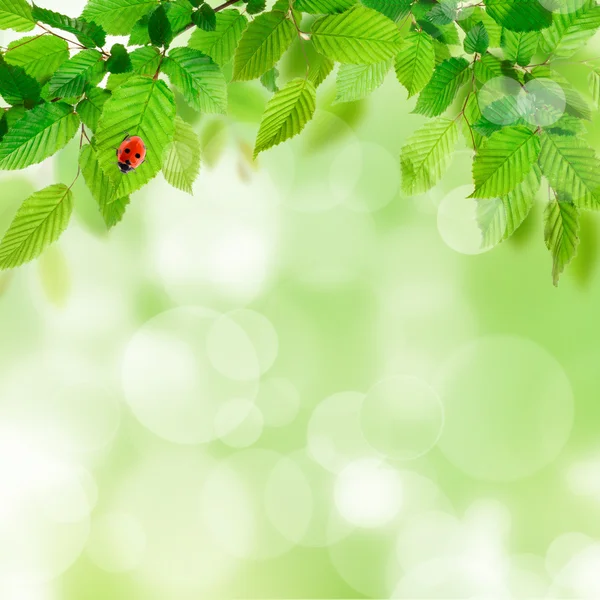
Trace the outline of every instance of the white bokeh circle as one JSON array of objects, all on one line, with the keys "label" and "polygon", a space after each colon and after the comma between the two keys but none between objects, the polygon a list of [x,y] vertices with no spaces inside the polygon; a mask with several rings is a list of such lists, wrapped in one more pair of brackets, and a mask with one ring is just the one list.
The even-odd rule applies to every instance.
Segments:
[{"label": "white bokeh circle", "polygon": [[522,94],[522,88],[519,82],[509,77],[501,76],[492,78],[485,83],[478,92],[477,98],[482,116],[495,125],[506,126],[514,123],[520,118],[519,109],[519,100]]},{"label": "white bokeh circle", "polygon": [[420,457],[434,447],[442,432],[444,418],[443,407],[437,394],[427,383],[415,377],[405,376],[397,376],[380,381],[368,391],[361,407],[360,417],[362,429],[368,442],[377,450],[391,459],[410,460]]},{"label": "white bokeh circle", "polygon": [[532,125],[540,127],[547,127],[556,123],[564,116],[567,103],[565,93],[562,87],[556,82],[548,78],[540,78],[531,80],[524,85],[522,93],[519,97],[519,111],[521,115],[526,121]]}]

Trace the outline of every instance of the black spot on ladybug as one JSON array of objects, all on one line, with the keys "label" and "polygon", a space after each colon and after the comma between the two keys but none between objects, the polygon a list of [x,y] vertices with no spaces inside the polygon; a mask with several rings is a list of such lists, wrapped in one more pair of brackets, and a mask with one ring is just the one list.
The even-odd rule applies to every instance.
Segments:
[{"label": "black spot on ladybug", "polygon": [[130,153],[130,149],[128,148],[126,148],[125,151],[125,153],[129,154]]},{"label": "black spot on ladybug", "polygon": [[141,155],[138,153],[136,153],[135,157],[139,159],[140,157],[141,159]]}]

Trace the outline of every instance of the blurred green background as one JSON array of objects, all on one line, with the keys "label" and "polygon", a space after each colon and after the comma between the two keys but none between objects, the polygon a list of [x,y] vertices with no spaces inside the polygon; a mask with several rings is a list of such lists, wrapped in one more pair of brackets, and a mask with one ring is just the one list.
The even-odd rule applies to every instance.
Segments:
[{"label": "blurred green background", "polygon": [[[181,600],[204,598],[600,598],[600,415],[599,400],[600,278],[597,218],[585,215],[580,253],[556,290],[551,284],[551,259],[544,246],[541,219],[544,197],[516,236],[495,249],[482,249],[469,190],[471,155],[463,145],[444,180],[427,195],[407,199],[400,194],[399,149],[421,123],[392,74],[367,102],[334,105],[334,76],[320,88],[317,116],[298,138],[251,161],[252,144],[268,93],[257,84],[231,84],[228,117],[201,117],[179,106],[202,137],[203,165],[193,198],[171,188],[160,177],[135,196],[122,224],[106,235],[93,200],[80,180],[75,188],[76,215],[64,237],[37,262],[0,276],[0,599],[5,600]],[[76,170],[77,142],[52,159],[20,173],[1,173],[0,227],[5,230],[19,204],[34,190],[57,181],[70,183]],[[296,47],[280,69],[285,79],[304,66]],[[64,11],[79,15],[82,4],[70,1]],[[600,132],[591,124],[590,141],[598,148]]]}]

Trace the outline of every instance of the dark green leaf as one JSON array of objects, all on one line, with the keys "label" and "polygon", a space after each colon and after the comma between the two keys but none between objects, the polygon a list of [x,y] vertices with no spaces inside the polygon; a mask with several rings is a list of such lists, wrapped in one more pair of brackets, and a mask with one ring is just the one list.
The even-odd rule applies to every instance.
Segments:
[{"label": "dark green leaf", "polygon": [[75,19],[54,11],[42,8],[34,5],[32,12],[33,18],[37,21],[43,22],[51,27],[59,29],[74,34],[83,45],[89,48],[102,47],[106,42],[106,33],[103,28],[95,23],[87,21],[83,19]]},{"label": "dark green leaf", "polygon": [[148,24],[148,29],[150,40],[153,45],[168,47],[173,39],[173,33],[171,25],[168,19],[166,10],[164,5],[160,5],[150,16]]},{"label": "dark green leaf", "polygon": [[117,74],[129,72],[133,70],[131,59],[127,50],[122,44],[114,44],[111,49],[111,54],[106,63],[107,70],[111,73]]},{"label": "dark green leaf", "polygon": [[481,54],[485,54],[489,46],[489,36],[483,23],[479,23],[472,28],[467,34],[464,43],[465,53],[472,54],[476,53]]},{"label": "dark green leaf", "polygon": [[202,30],[211,32],[216,30],[216,14],[211,6],[205,3],[203,3],[192,15],[192,20],[195,25]]},{"label": "dark green leaf", "polygon": [[486,0],[485,4],[488,14],[501,25],[510,30],[518,32],[537,31],[549,27],[552,22],[552,13],[545,8],[539,0]]},{"label": "dark green leaf", "polygon": [[248,0],[246,4],[246,10],[248,14],[252,15],[257,14],[265,10],[266,6],[266,0]]},{"label": "dark green leaf", "polygon": [[27,74],[22,68],[8,64],[1,56],[0,58],[0,96],[9,104],[13,105],[20,104],[24,104],[30,107],[34,105],[39,101],[40,97],[41,88],[38,82]]},{"label": "dark green leaf", "polygon": [[362,0],[362,4],[383,14],[392,20],[397,22],[404,18],[409,14],[412,0]]}]

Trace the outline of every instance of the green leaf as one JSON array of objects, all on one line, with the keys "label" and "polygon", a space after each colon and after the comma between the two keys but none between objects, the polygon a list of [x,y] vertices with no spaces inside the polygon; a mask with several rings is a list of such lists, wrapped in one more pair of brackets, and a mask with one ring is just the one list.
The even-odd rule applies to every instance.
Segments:
[{"label": "green leaf", "polygon": [[0,243],[0,268],[5,269],[17,267],[36,258],[51,244],[56,241],[67,227],[73,208],[73,200],[70,188],[63,184],[56,184],[45,188],[26,199],[19,209]]},{"label": "green leaf", "polygon": [[266,6],[266,0],[247,0],[246,5],[246,12],[251,15],[257,14],[265,10]]},{"label": "green leaf", "polygon": [[474,129],[474,125],[483,117],[478,103],[477,95],[473,93],[470,95],[465,107],[463,117],[463,134],[467,144],[476,152],[483,142],[483,136],[478,131]]},{"label": "green leaf", "polygon": [[199,29],[197,29],[193,32],[188,44],[192,48],[200,51],[209,56],[218,64],[222,66],[228,63],[232,58],[239,41],[247,24],[247,18],[235,10],[226,10],[217,14],[215,31],[209,32]]},{"label": "green leaf", "polygon": [[411,136],[401,151],[402,191],[408,196],[424,193],[436,185],[448,167],[454,148],[458,140],[458,130],[455,121],[440,118],[429,122]]},{"label": "green leaf", "polygon": [[12,105],[23,104],[32,107],[38,102],[40,98],[41,88],[38,82],[27,74],[22,68],[8,64],[0,56],[0,95],[7,103]]},{"label": "green leaf", "polygon": [[397,26],[388,18],[377,11],[358,5],[341,14],[321,17],[314,21],[311,29],[312,33],[311,37],[316,51],[335,61],[354,64],[367,64],[379,62],[393,57],[399,52],[401,45],[401,39]]},{"label": "green leaf", "polygon": [[590,92],[592,96],[593,101],[597,107],[595,108],[600,108],[600,70],[594,68],[590,73],[588,77],[588,81]]},{"label": "green leaf", "polygon": [[223,75],[219,67],[211,59],[200,52],[191,48],[179,47],[171,50],[167,59],[163,63],[163,70],[169,77],[171,81],[181,92],[186,102],[193,108],[202,112],[211,113],[227,113],[227,86]]},{"label": "green leaf", "polygon": [[129,35],[133,26],[138,20],[158,5],[157,0],[89,0],[82,14],[82,18],[88,21],[92,21],[102,26],[109,35]]},{"label": "green leaf", "polygon": [[511,237],[520,226],[531,211],[534,205],[536,195],[540,187],[541,181],[541,174],[538,166],[534,164],[534,167],[522,183],[517,186],[513,192],[501,198],[477,200],[477,219],[482,235],[483,247],[490,247]]},{"label": "green leaf", "polygon": [[30,31],[35,25],[35,21],[31,13],[31,6],[24,0],[0,0],[0,29],[12,29],[19,32],[23,32]]},{"label": "green leaf", "polygon": [[499,77],[505,77],[518,80],[518,76],[512,66],[506,62],[503,62],[495,56],[489,53],[487,53],[479,57],[481,58],[474,63],[474,71],[477,81],[482,84],[486,83],[490,80]]},{"label": "green leaf", "polygon": [[128,80],[135,74],[141,75],[154,76],[161,62],[161,54],[157,48],[150,46],[149,47],[139,48],[130,53],[130,57],[132,65],[132,72],[117,74],[110,74],[106,85],[106,89],[113,90],[120,86]]},{"label": "green leaf", "polygon": [[96,150],[92,145],[88,144],[83,147],[79,158],[79,162],[84,179],[92,195],[98,204],[100,211],[106,225],[109,229],[121,221],[126,208],[130,201],[129,196],[115,198],[116,189],[111,181],[100,167]]},{"label": "green leaf", "polygon": [[564,114],[557,122],[544,128],[546,132],[558,135],[575,136],[582,136],[587,134],[587,129],[584,121],[576,117],[566,114]]},{"label": "green leaf", "polygon": [[288,139],[300,133],[306,124],[313,116],[316,104],[316,91],[312,82],[304,79],[294,79],[286,84],[283,88],[272,97],[267,104],[260,126],[255,146],[254,153],[255,158],[259,153]]},{"label": "green leaf", "polygon": [[541,136],[542,142],[539,163],[543,173],[556,191],[569,197],[578,207],[586,209],[600,209],[600,160],[596,157],[595,152],[577,137],[556,135],[545,132]]},{"label": "green leaf", "polygon": [[79,117],[73,113],[73,107],[61,102],[40,105],[25,113],[5,136],[0,144],[0,169],[10,170],[23,169],[31,165],[41,162],[63,148],[75,134],[80,122]]},{"label": "green leaf", "polygon": [[490,42],[488,33],[483,23],[479,23],[470,29],[465,38],[464,45],[465,52],[472,54],[476,53],[483,54],[487,51]]},{"label": "green leaf", "polygon": [[76,110],[80,117],[82,122],[93,132],[96,130],[105,102],[109,99],[111,95],[110,91],[100,88],[94,88],[87,89],[86,94],[86,98],[78,104]]},{"label": "green leaf", "polygon": [[413,0],[362,0],[362,4],[381,13],[390,19],[396,22],[404,18],[409,14],[411,5]]},{"label": "green leaf", "polygon": [[297,0],[294,4],[295,9],[302,12],[319,15],[322,14],[332,14],[341,13],[349,9],[356,3],[355,0]]},{"label": "green leaf", "polygon": [[441,115],[453,102],[459,90],[469,79],[469,63],[466,59],[453,57],[445,61],[436,67],[431,79],[421,93],[417,102],[414,112],[420,114],[431,117]]},{"label": "green leaf", "polygon": [[241,38],[235,54],[233,76],[233,81],[249,80],[260,77],[264,73],[275,65],[296,36],[296,31],[293,23],[284,12],[271,12],[260,15],[250,23]]},{"label": "green leaf", "polygon": [[204,2],[192,15],[192,22],[200,29],[211,32],[216,30],[216,14],[213,8]]},{"label": "green leaf", "polygon": [[411,32],[406,35],[403,41],[401,48],[396,58],[395,67],[396,74],[400,83],[405,86],[410,97],[422,90],[432,77],[435,67],[435,52],[432,40],[428,35],[422,32]]},{"label": "green leaf", "polygon": [[[135,75],[114,91],[110,99],[105,103],[96,134],[98,156],[101,167],[117,188],[116,197],[123,197],[139,189],[158,174],[162,166],[162,157],[164,149],[171,140],[174,132],[175,102],[172,93],[163,81]],[[145,162],[134,171],[124,174],[118,169],[115,158],[115,150],[127,135],[136,135],[141,137],[146,145],[147,153]]]},{"label": "green leaf", "polygon": [[121,44],[114,44],[111,49],[111,54],[109,58],[106,62],[106,69],[111,73],[116,74],[120,74],[133,71],[131,59],[126,48]]},{"label": "green leaf", "polygon": [[5,55],[5,59],[7,63],[23,68],[28,75],[44,83],[52,76],[62,63],[69,59],[68,45],[66,41],[51,35],[42,35],[23,38],[11,43]]},{"label": "green leaf", "polygon": [[338,72],[336,86],[337,91],[336,95],[335,102],[350,102],[359,100],[366,97],[377,88],[383,84],[385,77],[391,66],[391,59],[377,63],[362,65],[342,64]]},{"label": "green leaf", "polygon": [[180,117],[176,117],[173,141],[167,146],[164,152],[163,169],[163,174],[167,182],[176,188],[193,195],[192,186],[198,175],[200,168],[200,141],[192,126],[184,122]]},{"label": "green leaf", "polygon": [[316,54],[316,58],[313,58],[310,62],[310,67],[308,77],[312,82],[316,89],[324,81],[332,71],[334,67],[334,62],[322,55]]},{"label": "green leaf", "polygon": [[27,111],[23,106],[15,106],[5,111],[6,120],[8,125],[9,129],[13,127],[20,119],[22,119]]},{"label": "green leaf", "polygon": [[74,34],[81,43],[88,48],[101,47],[106,43],[106,32],[98,25],[92,22],[90,23],[82,19],[75,19],[63,14],[39,7],[34,5],[32,12],[33,19],[44,23],[52,27]]},{"label": "green leaf", "polygon": [[518,32],[536,31],[549,27],[552,22],[552,13],[544,8],[542,4],[537,0],[486,0],[485,4],[487,12],[497,23],[510,30]]},{"label": "green leaf", "polygon": [[495,133],[490,137],[477,154],[473,163],[473,177],[475,184],[474,198],[491,198],[506,195],[515,189],[517,185],[521,183],[529,173],[537,160],[540,152],[540,142],[535,132],[521,126],[507,127]]},{"label": "green leaf", "polygon": [[260,81],[263,86],[269,91],[273,93],[277,92],[279,89],[277,85],[277,79],[279,75],[278,69],[274,67],[261,76]]},{"label": "green leaf", "polygon": [[8,122],[6,114],[6,111],[2,111],[2,115],[0,118],[0,143],[8,130]]},{"label": "green leaf", "polygon": [[571,201],[554,198],[547,205],[544,216],[544,237],[546,245],[552,254],[553,264],[552,273],[554,286],[558,286],[560,275],[576,255],[579,243],[580,217],[578,208]]},{"label": "green leaf", "polygon": [[95,85],[101,81],[104,75],[105,64],[102,59],[102,54],[95,50],[85,50],[80,52],[64,63],[59,67],[55,74],[50,80],[49,84],[50,94],[54,97],[60,98],[69,97],[76,97],[82,94],[87,83]]},{"label": "green leaf", "polygon": [[578,0],[562,0],[565,4],[564,8],[569,9],[554,14],[552,25],[542,32],[542,48],[545,53],[562,58],[570,57],[583,47],[593,37],[600,26],[600,7],[592,0],[587,1],[582,7],[578,6],[582,3]]},{"label": "green leaf", "polygon": [[170,23],[168,19],[166,10],[164,5],[160,5],[150,16],[148,23],[148,31],[150,40],[153,45],[168,47],[173,40],[174,36]]},{"label": "green leaf", "polygon": [[532,58],[537,51],[540,38],[540,33],[536,31],[528,32],[514,32],[507,29],[503,29],[501,41],[501,45],[505,58],[512,63],[515,63],[521,66],[528,66]]}]

